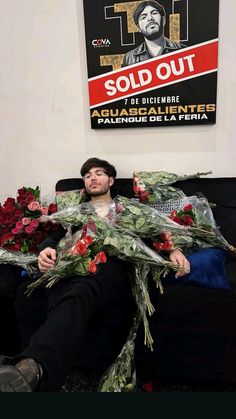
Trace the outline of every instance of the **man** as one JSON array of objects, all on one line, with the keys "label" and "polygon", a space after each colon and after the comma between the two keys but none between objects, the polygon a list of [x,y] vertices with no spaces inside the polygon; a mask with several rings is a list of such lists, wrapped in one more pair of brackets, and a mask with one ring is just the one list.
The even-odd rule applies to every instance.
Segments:
[{"label": "man", "polygon": [[[100,271],[92,276],[74,276],[65,280],[61,279],[57,284],[47,290],[47,316],[45,321],[33,335],[26,348],[14,358],[11,365],[5,365],[0,368],[0,392],[59,391],[65,381],[66,376],[76,359],[78,351],[85,334],[90,319],[99,306],[114,298],[121,287],[125,287],[129,283],[127,275],[127,262],[110,256]],[[108,214],[111,199],[110,189],[114,182],[116,175],[116,168],[106,161],[94,157],[86,161],[81,169],[81,175],[84,180],[84,186],[98,215],[105,218]],[[44,273],[54,266],[57,258],[56,249],[58,243],[65,233],[63,229],[56,231],[41,244],[41,250],[38,257],[39,270]],[[176,276],[183,276],[190,271],[190,263],[178,249],[170,253],[170,260],[181,267]],[[102,206],[97,204],[103,202]]]},{"label": "man", "polygon": [[165,54],[173,52],[186,46],[183,44],[172,41],[164,36],[164,29],[166,21],[166,16],[165,9],[157,1],[152,0],[140,2],[134,11],[133,16],[134,21],[137,26],[139,31],[144,35],[144,42],[134,49],[126,53],[123,62],[122,67],[134,64]]}]

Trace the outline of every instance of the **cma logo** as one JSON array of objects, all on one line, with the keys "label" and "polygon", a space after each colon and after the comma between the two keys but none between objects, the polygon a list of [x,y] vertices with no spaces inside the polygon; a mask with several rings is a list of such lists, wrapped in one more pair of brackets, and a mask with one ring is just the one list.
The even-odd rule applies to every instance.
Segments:
[{"label": "cma logo", "polygon": [[111,44],[110,40],[105,38],[106,39],[100,38],[102,39],[95,39],[92,41],[92,45],[95,47],[109,47]]}]

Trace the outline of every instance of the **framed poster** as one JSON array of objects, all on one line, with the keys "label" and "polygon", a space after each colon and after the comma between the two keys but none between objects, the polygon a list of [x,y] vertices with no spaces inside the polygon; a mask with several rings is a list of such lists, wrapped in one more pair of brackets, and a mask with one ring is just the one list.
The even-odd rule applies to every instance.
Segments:
[{"label": "framed poster", "polygon": [[94,129],[109,128],[214,124],[216,120],[217,77],[218,59],[218,32],[219,0],[172,0],[146,1],[84,0],[84,10],[86,43],[91,126]]}]

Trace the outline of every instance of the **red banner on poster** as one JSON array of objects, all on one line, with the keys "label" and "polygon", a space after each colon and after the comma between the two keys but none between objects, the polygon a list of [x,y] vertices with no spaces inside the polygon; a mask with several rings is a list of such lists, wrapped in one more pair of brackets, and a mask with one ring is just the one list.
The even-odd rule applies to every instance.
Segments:
[{"label": "red banner on poster", "polygon": [[89,87],[90,107],[92,108],[103,104],[110,103],[123,98],[169,85],[217,71],[218,61],[218,39],[214,39],[194,46],[179,50],[173,53],[162,56],[115,71],[103,74],[89,79]]}]

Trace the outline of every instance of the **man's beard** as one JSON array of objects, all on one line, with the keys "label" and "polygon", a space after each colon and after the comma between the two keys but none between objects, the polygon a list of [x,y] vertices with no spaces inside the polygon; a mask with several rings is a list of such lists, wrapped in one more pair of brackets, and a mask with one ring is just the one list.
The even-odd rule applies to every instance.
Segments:
[{"label": "man's beard", "polygon": [[110,186],[106,186],[102,189],[97,191],[91,191],[90,189],[86,189],[87,194],[91,197],[96,197],[106,195],[110,188]]},{"label": "man's beard", "polygon": [[146,30],[143,34],[148,40],[153,41],[157,39],[163,35],[164,35],[164,26],[162,21],[160,24],[160,25],[157,26],[156,30],[150,33]]}]

